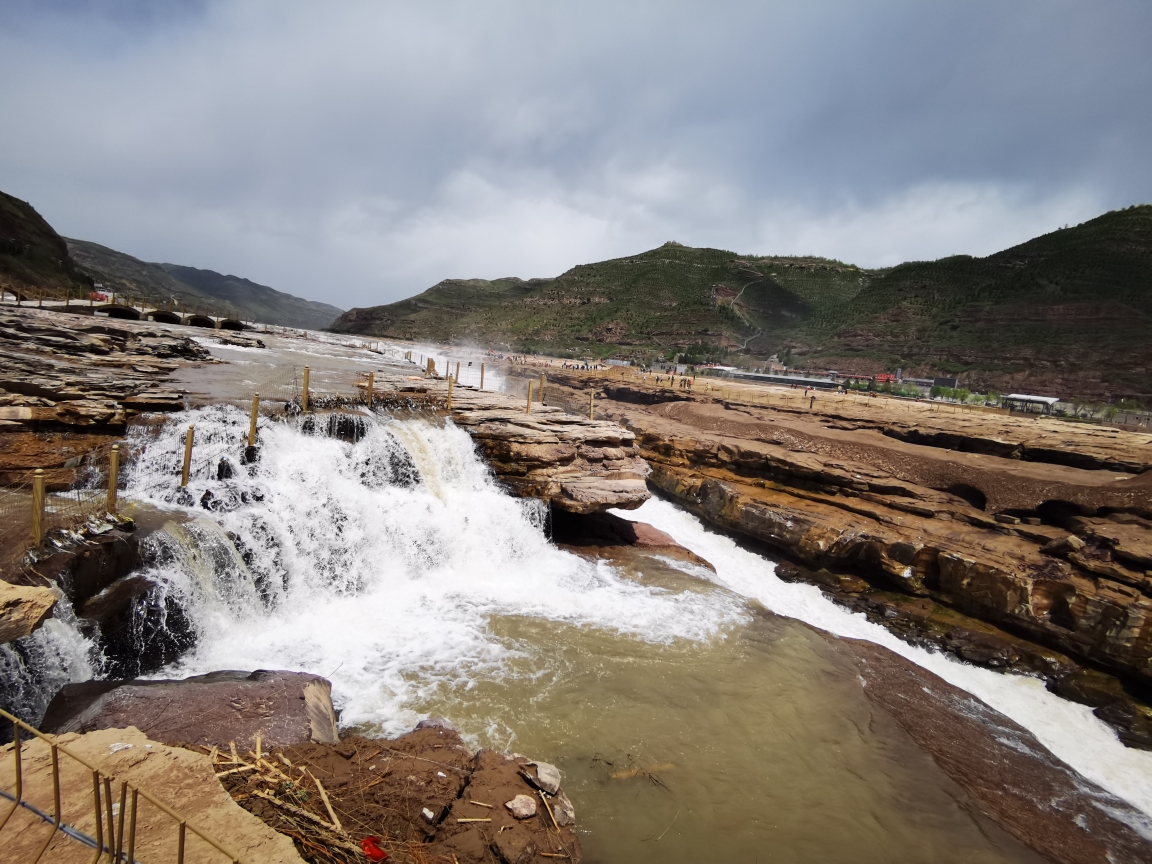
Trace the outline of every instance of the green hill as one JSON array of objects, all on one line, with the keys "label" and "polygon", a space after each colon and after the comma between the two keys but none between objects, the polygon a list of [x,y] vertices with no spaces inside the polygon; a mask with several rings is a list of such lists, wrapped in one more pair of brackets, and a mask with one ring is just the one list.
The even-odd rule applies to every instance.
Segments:
[{"label": "green hill", "polygon": [[812,258],[751,258],[720,250],[691,248],[671,243],[638,255],[574,268],[555,279],[447,280],[412,298],[389,305],[346,311],[331,327],[337,331],[433,341],[473,341],[519,349],[578,354],[640,356],[701,343],[731,349],[768,350],[794,329],[797,321],[828,316],[829,306],[849,300],[869,281],[871,274],[853,266]]},{"label": "green hill", "polygon": [[108,289],[161,304],[173,298],[182,304],[233,310],[246,319],[274,325],[320,329],[330,324],[343,311],[336,307],[296,297],[242,278],[179,265],[149,263],[89,241],[67,239],[68,250],[82,271]]},{"label": "green hill", "polygon": [[30,204],[0,191],[0,285],[17,289],[67,289],[71,291],[90,289],[92,280],[81,272],[69,255],[65,242]]},{"label": "green hill", "polygon": [[577,266],[553,280],[448,280],[406,301],[344,313],[331,327],[337,331],[415,340],[465,342],[566,355],[649,359],[678,350],[717,356],[724,351],[741,363],[788,350],[795,365],[869,374],[902,366],[908,373],[957,375],[972,388],[1041,391],[1067,397],[1152,399],[1152,205],[1118,210],[984,258],[960,256],[875,271],[827,259],[739,255],[724,250],[691,248],[672,243],[634,256]]},{"label": "green hill", "polygon": [[1097,395],[1152,395],[1152,319],[1152,206],[1140,206],[1105,214],[1073,228],[1062,229],[985,258],[963,256],[901,265],[878,278],[822,321],[808,320],[793,336],[799,348],[814,365],[869,358],[887,364],[919,365],[941,371],[963,373],[977,385],[998,383],[1022,387],[1029,379],[1041,379],[1064,392],[1089,385]]}]

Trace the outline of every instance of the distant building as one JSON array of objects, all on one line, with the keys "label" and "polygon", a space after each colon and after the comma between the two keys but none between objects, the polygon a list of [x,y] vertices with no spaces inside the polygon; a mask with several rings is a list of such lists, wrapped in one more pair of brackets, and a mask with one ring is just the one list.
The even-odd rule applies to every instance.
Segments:
[{"label": "distant building", "polygon": [[959,380],[956,378],[934,378],[932,382],[932,386],[947,387],[945,388],[955,389],[959,387]]},{"label": "distant building", "polygon": [[1011,410],[1032,413],[1040,413],[1047,414],[1051,413],[1055,404],[1060,401],[1058,397],[1049,397],[1020,394],[1011,394],[1001,398],[1001,404]]}]

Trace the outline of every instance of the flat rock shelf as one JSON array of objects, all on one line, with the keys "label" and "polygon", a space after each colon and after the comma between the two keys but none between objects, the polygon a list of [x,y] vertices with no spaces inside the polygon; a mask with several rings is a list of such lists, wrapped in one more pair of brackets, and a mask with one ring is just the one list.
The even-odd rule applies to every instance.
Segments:
[{"label": "flat rock shelf", "polygon": [[640,456],[634,434],[615,422],[592,420],[550,405],[533,402],[529,414],[527,401],[501,393],[453,385],[449,409],[448,383],[443,379],[379,375],[374,380],[374,405],[379,400],[391,408],[448,410],[453,422],[473,436],[484,458],[507,489],[515,496],[540,499],[563,511],[584,514],[599,512],[612,508],[635,509],[650,497],[646,484],[648,465]]}]

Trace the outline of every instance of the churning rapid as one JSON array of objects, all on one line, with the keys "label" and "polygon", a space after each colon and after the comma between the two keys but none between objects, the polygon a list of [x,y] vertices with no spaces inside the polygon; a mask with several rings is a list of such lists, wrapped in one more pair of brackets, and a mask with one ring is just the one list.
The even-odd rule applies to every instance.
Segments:
[{"label": "churning rapid", "polygon": [[[193,674],[223,668],[292,668],[331,676],[344,725],[369,725],[386,734],[400,734],[420,719],[412,704],[435,689],[507,671],[508,660],[526,649],[495,638],[486,625],[492,615],[523,616],[601,627],[653,642],[708,639],[747,616],[737,598],[681,597],[622,579],[611,567],[587,561],[552,547],[544,533],[545,509],[537,502],[522,502],[501,493],[474,452],[470,437],[453,426],[429,421],[367,422],[363,439],[354,444],[302,431],[300,424],[276,423],[261,432],[261,458],[254,476],[228,456],[234,479],[223,486],[212,475],[189,483],[190,500],[211,494],[213,511],[157,536],[162,563],[149,575],[161,585],[154,602],[181,609],[196,646],[165,674]],[[248,419],[232,408],[209,408],[192,413],[198,437],[241,439]],[[147,447],[136,468],[142,479],[179,459],[180,439],[168,436]]]},{"label": "churning rapid", "polygon": [[[550,544],[544,507],[502,493],[464,432],[439,419],[363,417],[356,444],[322,434],[304,417],[262,428],[259,462],[243,466],[238,458],[248,419],[235,408],[215,407],[188,412],[199,442],[229,444],[181,493],[154,481],[180,462],[183,442],[175,427],[132,429],[136,451],[128,498],[151,501],[172,515],[165,527],[149,536],[149,605],[134,624],[132,650],[93,661],[67,621],[50,622],[39,641],[75,679],[90,677],[93,662],[107,674],[176,677],[222,669],[292,669],[328,676],[344,727],[370,734],[400,734],[428,715],[449,716],[472,743],[539,754],[561,765],[577,807],[589,861],[725,860],[1034,862],[1041,859],[962,801],[963,795],[929,757],[872,709],[834,643],[806,625],[883,644],[976,695],[1035,733],[1059,757],[1115,795],[1152,814],[1152,758],[1124,748],[1088,710],[1050,695],[1035,681],[969,667],[903,644],[882,629],[833,605],[814,587],[782,583],[766,559],[743,549],[665,501],[651,501],[633,515],[654,524],[715,565],[718,572],[660,560],[636,572],[568,553]],[[1152,838],[1152,823],[1127,814],[1128,823]]]}]

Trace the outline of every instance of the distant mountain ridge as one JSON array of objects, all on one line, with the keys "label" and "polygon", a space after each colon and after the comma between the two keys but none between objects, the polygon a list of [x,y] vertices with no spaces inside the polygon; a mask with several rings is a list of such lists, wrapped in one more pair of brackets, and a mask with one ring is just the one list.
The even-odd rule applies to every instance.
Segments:
[{"label": "distant mountain ridge", "polygon": [[209,307],[232,312],[249,320],[283,326],[324,329],[343,311],[328,304],[306,300],[242,278],[179,265],[149,263],[93,242],[61,237],[30,204],[0,191],[0,285],[21,291],[44,289],[87,293],[97,281],[112,291],[160,304],[173,300],[191,307]]},{"label": "distant mountain ridge", "polygon": [[187,305],[230,307],[246,319],[274,325],[318,329],[326,328],[343,310],[328,304],[303,299],[239,277],[181,265],[144,262],[131,256],[89,241],[66,238],[67,247],[82,272],[111,290],[161,303],[174,299]]},{"label": "distant mountain ridge", "polygon": [[760,357],[787,352],[795,365],[866,374],[903,367],[907,374],[958,376],[973,389],[1044,391],[1054,396],[1152,399],[1152,206],[1141,205],[1105,214],[1075,227],[1055,231],[985,258],[958,255],[932,262],[912,262],[879,271],[827,259],[777,256],[743,256],[729,251],[668,244],[634,256],[578,266],[551,280],[447,280],[410,299],[382,306],[349,310],[331,325],[334,331],[394,338],[488,345],[561,354],[652,358],[686,350],[701,357],[725,349]]}]

